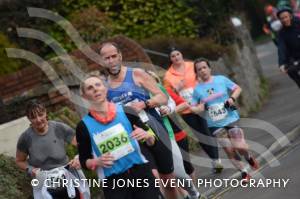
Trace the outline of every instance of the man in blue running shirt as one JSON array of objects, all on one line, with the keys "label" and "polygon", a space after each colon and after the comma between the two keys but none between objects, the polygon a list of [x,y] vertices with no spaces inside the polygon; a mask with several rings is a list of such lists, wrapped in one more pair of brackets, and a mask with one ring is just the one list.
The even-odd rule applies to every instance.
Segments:
[{"label": "man in blue running shirt", "polygon": [[[122,63],[122,54],[117,44],[111,42],[107,42],[102,44],[98,51],[104,63],[108,73],[108,85],[109,87],[107,96],[109,101],[131,107],[138,113],[141,120],[151,127],[159,139],[156,143],[156,145],[150,149],[157,166],[158,171],[162,180],[170,179],[175,177],[173,171],[174,169],[171,150],[170,140],[167,131],[163,126],[162,119],[155,109],[155,107],[165,104],[167,104],[168,98],[157,86],[155,80],[142,69],[126,67]],[[175,188],[168,185],[165,189],[166,198],[175,199],[177,198]],[[149,97],[151,92],[151,98]]]}]

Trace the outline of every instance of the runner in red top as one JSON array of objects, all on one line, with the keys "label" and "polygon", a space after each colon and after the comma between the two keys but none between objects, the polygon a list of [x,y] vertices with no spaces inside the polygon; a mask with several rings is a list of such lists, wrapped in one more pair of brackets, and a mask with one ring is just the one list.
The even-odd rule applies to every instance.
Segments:
[{"label": "runner in red top", "polygon": [[[208,129],[206,120],[200,116],[192,112],[190,108],[191,107],[192,97],[193,91],[197,83],[197,79],[194,70],[193,62],[185,61],[181,52],[176,49],[172,49],[169,55],[171,64],[165,75],[164,80],[164,84],[165,88],[169,91],[174,91],[178,95],[183,98],[184,102],[180,104],[177,108],[177,112],[180,113],[185,122],[193,129],[193,133],[198,139],[203,149],[213,161],[212,160],[213,173],[220,173],[223,168],[219,159],[218,146],[214,136],[210,132]],[[175,99],[182,100],[176,96]]]}]

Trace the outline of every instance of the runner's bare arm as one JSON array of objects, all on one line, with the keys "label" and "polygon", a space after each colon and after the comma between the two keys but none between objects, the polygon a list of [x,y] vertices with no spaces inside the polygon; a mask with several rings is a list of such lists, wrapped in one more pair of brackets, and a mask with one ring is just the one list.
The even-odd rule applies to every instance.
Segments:
[{"label": "runner's bare arm", "polygon": [[[16,155],[16,160],[15,160],[18,167],[23,170],[28,172],[29,175],[34,176],[36,175],[37,170],[39,170],[39,168],[36,168],[29,165],[27,161],[28,154],[25,153],[19,150],[17,150]],[[29,168],[29,172],[28,170]]]},{"label": "runner's bare arm", "polygon": [[28,156],[29,155],[19,150],[17,150],[16,153],[16,159],[15,159],[17,166],[21,169],[25,171],[28,165],[27,158]]},{"label": "runner's bare arm", "polygon": [[204,111],[205,109],[205,104],[204,103],[200,103],[194,106],[191,106],[190,108],[192,112],[198,114]]},{"label": "runner's bare arm", "polygon": [[71,144],[76,147],[77,147],[77,142],[75,134],[72,140],[71,139]]},{"label": "runner's bare arm", "polygon": [[234,105],[235,102],[240,95],[242,91],[241,87],[237,85],[236,85],[233,91],[232,92],[230,98],[226,101],[228,101],[230,105]]},{"label": "runner's bare arm", "polygon": [[231,95],[231,97],[234,97],[232,98],[237,99],[240,95],[242,91],[242,90],[240,86],[236,86]]},{"label": "runner's bare arm", "polygon": [[180,113],[190,108],[190,106],[187,102],[183,102],[185,103],[182,103],[175,107],[177,108],[175,109],[177,113]]},{"label": "runner's bare arm", "polygon": [[166,105],[168,100],[167,96],[160,90],[155,81],[151,76],[144,71],[140,69],[135,69],[134,72],[134,79],[138,85],[142,86],[144,88],[152,94],[152,96],[150,100],[148,100],[148,106],[153,107],[155,107],[161,105]]}]

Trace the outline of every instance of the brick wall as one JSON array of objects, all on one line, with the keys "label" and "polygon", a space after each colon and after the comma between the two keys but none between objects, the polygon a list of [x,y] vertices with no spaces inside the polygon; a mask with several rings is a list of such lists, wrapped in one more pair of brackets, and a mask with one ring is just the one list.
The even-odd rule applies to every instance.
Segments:
[{"label": "brick wall", "polygon": [[[63,96],[55,89],[53,87],[46,76],[44,74],[37,66],[29,66],[15,73],[8,75],[0,77],[0,98],[6,107],[10,107],[8,112],[9,116],[2,117],[2,119],[0,115],[0,123],[2,123],[21,116],[24,114],[24,105],[26,101],[31,99],[36,98],[45,103],[47,107],[51,110],[55,110],[62,106],[68,106],[74,108],[67,98]],[[126,37],[122,36],[117,36],[107,41],[112,41],[116,42],[120,46],[123,56],[124,61],[140,62],[151,63],[151,60],[143,50],[142,47],[132,40]],[[94,70],[101,67],[86,57],[81,51],[78,50],[71,53],[71,55],[77,58],[86,62],[87,70]],[[94,50],[99,47],[100,43],[95,44],[90,46]],[[24,103],[17,102],[22,99]],[[58,71],[55,72],[59,73]]]},{"label": "brick wall", "polygon": [[2,99],[4,103],[13,99],[14,97],[19,96],[26,95],[26,91],[28,91],[33,88],[42,84],[42,79],[46,77],[44,77],[42,72],[38,67],[34,66],[30,66],[23,69],[15,73],[8,75],[0,77],[0,96]]}]

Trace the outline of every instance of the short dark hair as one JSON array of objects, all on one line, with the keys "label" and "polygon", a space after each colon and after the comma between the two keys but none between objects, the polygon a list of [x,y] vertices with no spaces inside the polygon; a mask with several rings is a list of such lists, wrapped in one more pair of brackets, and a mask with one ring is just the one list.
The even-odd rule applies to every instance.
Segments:
[{"label": "short dark hair", "polygon": [[280,9],[279,9],[276,14],[278,19],[279,17],[280,19],[280,15],[284,12],[287,12],[292,15],[293,15],[293,11],[288,7],[284,7]]},{"label": "short dark hair", "polygon": [[113,42],[105,42],[103,43],[99,46],[100,47],[96,49],[97,53],[100,54],[101,54],[101,50],[102,50],[104,46],[110,45],[115,47],[116,48],[118,53],[122,53],[121,52],[120,48],[117,43]]},{"label": "short dark hair", "polygon": [[26,107],[26,116],[31,119],[32,118],[34,118],[41,113],[45,113],[46,111],[46,107],[40,102],[36,100],[33,100],[29,102],[28,103]]},{"label": "short dark hair", "polygon": [[194,71],[196,75],[197,73],[196,64],[200,63],[201,62],[205,62],[208,66],[210,69],[211,67],[210,63],[208,59],[204,58],[200,57],[202,58],[197,58],[194,62]]}]

